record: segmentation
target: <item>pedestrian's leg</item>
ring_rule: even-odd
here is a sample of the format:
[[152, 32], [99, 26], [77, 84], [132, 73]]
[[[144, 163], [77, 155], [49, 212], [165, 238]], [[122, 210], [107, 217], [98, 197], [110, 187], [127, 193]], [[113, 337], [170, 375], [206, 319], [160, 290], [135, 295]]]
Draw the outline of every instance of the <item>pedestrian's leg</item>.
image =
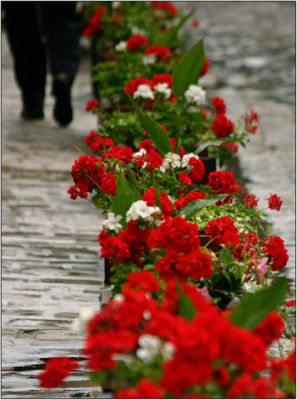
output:
[[80, 45], [79, 41], [81, 30], [81, 22], [79, 17], [76, 12], [76, 2], [42, 2], [44, 20], [48, 39], [48, 46], [51, 69], [53, 76], [53, 94], [56, 99], [54, 110], [54, 116], [61, 126], [68, 125], [72, 119], [71, 92], [71, 87], [78, 69], [80, 53]]
[[46, 58], [43, 45], [41, 41], [37, 17], [36, 6], [36, 2], [7, 2], [2, 3], [5, 14], [5, 18], [4, 23], [7, 30], [9, 44], [14, 60], [14, 71], [16, 80], [21, 90], [22, 95], [23, 107], [22, 116], [26, 119], [36, 119], [43, 118], [43, 107], [45, 91], [46, 73]]

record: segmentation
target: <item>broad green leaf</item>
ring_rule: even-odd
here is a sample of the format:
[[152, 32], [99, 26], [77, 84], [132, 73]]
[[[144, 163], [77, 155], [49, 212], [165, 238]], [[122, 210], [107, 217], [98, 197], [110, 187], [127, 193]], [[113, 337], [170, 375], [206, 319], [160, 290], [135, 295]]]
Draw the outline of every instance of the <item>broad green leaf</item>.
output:
[[230, 315], [230, 318], [233, 323], [237, 325], [250, 330], [254, 330], [257, 325], [272, 311], [276, 309], [282, 302], [285, 298], [287, 290], [287, 282], [285, 278], [279, 278], [274, 284], [269, 287], [258, 292], [242, 300], [234, 309]]
[[224, 248], [220, 251], [219, 255], [220, 259], [224, 265], [224, 266], [227, 270], [228, 266], [233, 265], [234, 259], [232, 251], [228, 248]]
[[155, 122], [150, 116], [146, 115], [147, 130], [147, 134], [151, 140], [153, 144], [161, 155], [162, 157], [169, 152], [173, 152], [173, 148], [171, 143], [168, 137], [162, 127]]
[[208, 207], [214, 204], [218, 201], [220, 200], [224, 200], [227, 196], [228, 195], [215, 195], [210, 198], [201, 200], [195, 200], [187, 204], [182, 208], [178, 211], [177, 215], [181, 216], [185, 218], [188, 218], [195, 214], [196, 212], [205, 207]]
[[181, 20], [176, 26], [174, 26], [167, 31], [167, 32], [160, 36], [158, 42], [153, 43], [155, 44], [158, 44], [162, 46], [166, 46], [170, 47], [175, 39], [180, 29], [191, 16], [193, 15], [194, 11], [193, 9], [190, 13], [183, 18]]
[[218, 146], [225, 143], [230, 143], [238, 140], [236, 139], [238, 138], [233, 138], [227, 137], [229, 138], [219, 139], [209, 140], [201, 144], [194, 152], [194, 154], [198, 154], [208, 147], [211, 146]]
[[197, 311], [189, 297], [184, 293], [179, 282], [177, 284], [177, 291], [179, 296], [178, 307], [179, 314], [187, 320], [189, 321], [193, 319], [197, 313]]
[[190, 49], [179, 63], [175, 67], [173, 73], [173, 86], [172, 84], [173, 92], [176, 97], [183, 96], [185, 92], [188, 88], [190, 84], [197, 84], [200, 76], [201, 71], [204, 65], [205, 60], [203, 44], [203, 40], [201, 39]]
[[119, 174], [116, 178], [117, 185], [116, 194], [114, 198], [112, 210], [115, 215], [120, 215], [123, 217], [121, 221], [122, 225], [125, 225], [125, 219], [126, 213], [129, 209], [133, 202], [141, 199], [141, 197], [133, 190], [123, 174]]
[[127, 163], [126, 166], [128, 173], [129, 180], [130, 184], [132, 190], [133, 189], [136, 195], [140, 198], [142, 198], [136, 179], [131, 169]]
[[170, 141], [163, 128], [148, 115], [144, 112], [141, 109], [131, 97], [129, 96], [130, 101], [134, 108], [134, 109], [138, 116], [141, 124], [143, 128], [160, 154], [163, 156], [169, 152], [174, 152]]

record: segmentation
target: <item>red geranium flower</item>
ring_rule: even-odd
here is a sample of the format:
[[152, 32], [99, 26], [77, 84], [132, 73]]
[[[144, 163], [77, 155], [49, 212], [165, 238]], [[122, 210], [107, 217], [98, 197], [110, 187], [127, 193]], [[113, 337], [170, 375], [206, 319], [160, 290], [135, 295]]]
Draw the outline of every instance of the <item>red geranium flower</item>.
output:
[[258, 203], [258, 199], [256, 199], [256, 196], [251, 194], [247, 194], [244, 200], [243, 199], [244, 204], [250, 207], [250, 208], [254, 208], [256, 207]]
[[226, 110], [226, 108], [224, 100], [218, 97], [214, 97], [211, 102], [214, 107], [215, 107], [215, 111], [217, 115], [224, 114], [225, 114]]
[[131, 51], [137, 51], [142, 47], [147, 47], [149, 43], [147, 38], [139, 34], [136, 34], [127, 40], [127, 45], [126, 43], [127, 48]]
[[167, 46], [153, 45], [146, 49], [145, 54], [146, 56], [152, 54], [154, 54], [157, 58], [159, 60], [163, 60], [166, 58], [170, 57], [171, 53], [170, 49]]
[[225, 114], [219, 114], [218, 116], [211, 127], [212, 131], [216, 133], [218, 139], [221, 139], [225, 137], [230, 135], [234, 130], [234, 123], [230, 120], [226, 118]]
[[70, 372], [76, 370], [79, 366], [78, 362], [74, 361], [68, 357], [56, 357], [58, 358], [53, 358], [47, 361], [44, 371], [39, 374], [38, 377], [41, 386], [45, 388], [53, 388], [58, 386], [62, 384], [63, 380], [68, 376]]
[[98, 106], [98, 101], [97, 99], [93, 99], [89, 101], [86, 106], [86, 110], [87, 112], [92, 110], [93, 112]]
[[268, 206], [271, 210], [275, 210], [279, 211], [281, 207], [283, 202], [282, 201], [281, 197], [276, 194], [271, 194], [270, 192], [270, 196], [268, 200]]

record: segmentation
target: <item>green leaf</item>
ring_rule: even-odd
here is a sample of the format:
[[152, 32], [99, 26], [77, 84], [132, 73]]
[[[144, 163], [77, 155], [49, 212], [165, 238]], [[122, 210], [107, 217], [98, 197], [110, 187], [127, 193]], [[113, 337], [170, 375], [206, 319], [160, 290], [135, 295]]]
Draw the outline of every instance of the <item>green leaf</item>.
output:
[[150, 116], [146, 115], [147, 127], [147, 133], [152, 142], [152, 144], [156, 147], [158, 151], [162, 156], [162, 157], [169, 152], [173, 152], [173, 148], [171, 143], [163, 128], [154, 121]]
[[160, 154], [163, 156], [169, 152], [173, 152], [172, 145], [168, 137], [162, 127], [148, 115], [144, 112], [141, 109], [131, 97], [129, 96], [130, 101], [134, 108], [139, 118], [141, 124], [143, 128]]
[[108, 376], [108, 372], [104, 370], [102, 370], [98, 372], [91, 372], [89, 376], [90, 376], [91, 383], [92, 382], [103, 383], [107, 380]]
[[203, 40], [201, 39], [190, 49], [179, 63], [175, 67], [173, 73], [173, 86], [172, 84], [173, 92], [176, 97], [183, 96], [185, 92], [188, 88], [190, 84], [197, 84], [200, 76], [201, 71], [204, 65], [205, 60], [203, 44]]
[[128, 174], [130, 185], [133, 190], [140, 200], [142, 198], [138, 185], [138, 184], [134, 175], [131, 169], [127, 163], [126, 166]]
[[116, 194], [114, 198], [112, 210], [115, 215], [120, 215], [123, 217], [121, 221], [122, 225], [125, 226], [125, 219], [126, 213], [129, 209], [133, 202], [141, 199], [141, 196], [136, 193], [131, 187], [131, 186], [123, 174], [119, 174], [116, 178], [117, 185]]
[[228, 248], [224, 248], [220, 251], [219, 255], [220, 259], [221, 260], [223, 264], [225, 269], [227, 270], [229, 266], [230, 266], [234, 263], [234, 259], [232, 251]]
[[194, 11], [193, 9], [190, 13], [183, 18], [181, 20], [176, 26], [174, 26], [171, 28], [165, 33], [159, 37], [158, 42], [153, 43], [155, 44], [158, 44], [162, 46], [166, 46], [170, 47], [175, 39], [180, 29], [191, 16], [193, 15]]
[[215, 195], [210, 198], [201, 200], [196, 200], [191, 202], [187, 204], [182, 208], [178, 211], [177, 215], [181, 216], [185, 218], [189, 218], [201, 209], [205, 207], [208, 207], [216, 203], [217, 201], [225, 199], [228, 195]]
[[197, 311], [189, 297], [184, 293], [179, 282], [177, 284], [177, 291], [179, 295], [178, 308], [179, 314], [189, 321], [193, 319], [197, 313]]
[[219, 146], [222, 144], [226, 143], [230, 143], [235, 141], [239, 138], [232, 138], [228, 137], [228, 138], [221, 139], [217, 139], [209, 140], [201, 144], [194, 152], [194, 154], [198, 154], [208, 147], [211, 146]]
[[279, 278], [274, 284], [269, 287], [258, 292], [247, 298], [244, 298], [234, 309], [230, 315], [230, 318], [233, 323], [237, 325], [250, 330], [254, 330], [257, 325], [272, 311], [276, 309], [282, 302], [285, 298], [287, 290], [287, 282], [285, 278]]
[[96, 193], [91, 199], [91, 202], [96, 206], [94, 207], [100, 208], [101, 193], [100, 195], [100, 193]]

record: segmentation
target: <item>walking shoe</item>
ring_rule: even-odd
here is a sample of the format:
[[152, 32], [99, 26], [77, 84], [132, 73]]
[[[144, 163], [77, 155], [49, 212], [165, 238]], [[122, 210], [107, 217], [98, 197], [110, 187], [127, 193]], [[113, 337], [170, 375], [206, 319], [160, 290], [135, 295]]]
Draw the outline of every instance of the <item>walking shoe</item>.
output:
[[62, 126], [66, 126], [72, 121], [73, 115], [72, 107], [71, 102], [71, 81], [65, 75], [54, 78], [53, 91], [52, 93], [56, 100], [54, 108], [54, 117], [57, 122]]
[[35, 120], [44, 119], [43, 107], [41, 106], [29, 107], [24, 105], [24, 107], [21, 113], [21, 117], [26, 120]]

